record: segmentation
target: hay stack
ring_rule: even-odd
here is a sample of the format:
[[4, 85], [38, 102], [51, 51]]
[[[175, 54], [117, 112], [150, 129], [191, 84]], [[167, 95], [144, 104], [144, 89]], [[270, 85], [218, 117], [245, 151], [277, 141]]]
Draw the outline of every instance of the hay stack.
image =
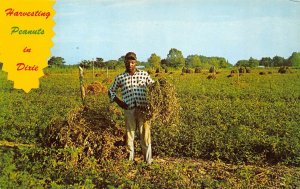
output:
[[175, 123], [179, 120], [179, 116], [180, 106], [175, 89], [176, 88], [165, 79], [164, 78], [160, 78], [160, 79], [147, 88], [146, 94], [148, 103], [146, 108], [143, 108], [142, 110], [146, 119], [150, 120], [154, 120], [162, 123], [166, 125], [170, 124]]
[[216, 71], [216, 70], [215, 66], [211, 66], [209, 70], [209, 73], [215, 73]]
[[[86, 107], [76, 109], [70, 112], [66, 120], [57, 120], [53, 122], [45, 129], [41, 143], [45, 147], [49, 147], [57, 149], [77, 149], [76, 162], [76, 167], [87, 158], [93, 157], [98, 160], [117, 159], [125, 158], [126, 151], [123, 137], [125, 133], [124, 129], [113, 122], [110, 115], [116, 114], [115, 110], [107, 109], [103, 111], [93, 110]], [[64, 156], [56, 158], [65, 158]]]
[[112, 83], [112, 79], [108, 78], [106, 78], [101, 82], [104, 84], [111, 84]]
[[196, 67], [194, 72], [197, 73], [201, 73], [201, 68], [200, 67]]
[[245, 73], [245, 68], [243, 67], [241, 67], [238, 69], [239, 73]]
[[91, 84], [87, 85], [85, 90], [87, 94], [91, 94], [96, 95], [100, 93], [107, 93], [107, 88], [101, 83], [97, 81], [92, 82]]
[[291, 73], [291, 72], [288, 66], [283, 66], [279, 68], [278, 73], [284, 74], [285, 73]]
[[251, 69], [247, 67], [244, 69], [246, 69], [246, 73], [251, 73]]
[[100, 77], [104, 74], [100, 73], [97, 73], [96, 72], [95, 77]]
[[189, 68], [187, 68], [186, 71], [186, 73], [192, 73], [192, 70]]
[[258, 73], [260, 74], [258, 75], [266, 75], [266, 72], [262, 71]]

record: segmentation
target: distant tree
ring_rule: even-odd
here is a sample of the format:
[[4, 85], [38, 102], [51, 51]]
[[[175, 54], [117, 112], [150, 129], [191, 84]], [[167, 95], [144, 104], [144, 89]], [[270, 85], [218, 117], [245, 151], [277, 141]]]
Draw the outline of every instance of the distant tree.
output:
[[218, 68], [223, 68], [232, 67], [232, 65], [223, 57], [208, 57], [200, 55], [201, 67], [206, 68], [211, 68], [209, 67], [214, 66]]
[[160, 62], [161, 64], [161, 58], [157, 55], [155, 53], [151, 54], [151, 55], [148, 59], [148, 61], [151, 67], [155, 69], [156, 69], [161, 67]]
[[[121, 56], [115, 64], [115, 69], [116, 67], [121, 68], [125, 68], [125, 63], [124, 65], [125, 58], [124, 54], [123, 56]], [[139, 64], [139, 61], [136, 63]]]
[[259, 65], [262, 66], [268, 67], [272, 67], [272, 59], [269, 57], [262, 57], [260, 61], [259, 60]]
[[239, 60], [236, 64], [236, 66], [245, 66], [245, 67], [249, 66], [248, 60]]
[[167, 60], [168, 66], [177, 68], [179, 67], [183, 67], [185, 64], [185, 58], [183, 56], [181, 51], [174, 48], [171, 48], [167, 56]]
[[186, 62], [186, 67], [190, 68], [201, 67], [201, 61], [199, 56], [197, 55], [189, 55], [188, 57], [187, 55]]
[[272, 62], [273, 66], [277, 67], [284, 66], [286, 61], [283, 57], [278, 56], [274, 56], [272, 60]]
[[52, 56], [48, 61], [48, 66], [53, 67], [57, 66], [61, 67], [59, 66], [64, 66], [65, 62], [64, 58], [60, 57], [58, 57]]
[[220, 58], [219, 63], [219, 68], [225, 68], [232, 67], [232, 65], [228, 62], [229, 61], [224, 58]]
[[219, 62], [217, 57], [210, 57], [209, 59], [209, 63], [210, 65], [218, 68], [219, 66]]
[[292, 54], [288, 59], [288, 66], [299, 67], [300, 67], [300, 52], [293, 52]]
[[124, 64], [125, 58], [124, 54], [123, 56], [121, 56], [118, 60], [118, 62]]
[[248, 66], [252, 68], [254, 67], [258, 67], [259, 65], [259, 61], [258, 60], [251, 57], [250, 57], [248, 61]]
[[4, 63], [0, 62], [0, 70], [2, 70], [3, 64]]
[[161, 60], [160, 64], [163, 69], [166, 69], [168, 67], [168, 63], [167, 59], [161, 59]]
[[[116, 67], [120, 64], [119, 61], [115, 60], [110, 60], [105, 62], [107, 68], [110, 69], [116, 69]], [[121, 64], [124, 65], [124, 62]]]
[[209, 62], [210, 62], [210, 58], [202, 55], [198, 56], [200, 57], [201, 64], [202, 66], [200, 67], [206, 68], [210, 68], [211, 66]]
[[80, 67], [85, 68], [91, 68], [93, 64], [93, 61], [89, 60], [82, 60], [79, 64]]
[[104, 59], [102, 58], [97, 57], [95, 62], [94, 65], [96, 67], [100, 68], [104, 68], [105, 66]]
[[236, 64], [236, 66], [240, 66], [241, 68], [241, 66], [248, 67], [255, 67], [259, 66], [259, 62], [258, 60], [251, 57], [250, 56], [249, 60], [239, 60]]

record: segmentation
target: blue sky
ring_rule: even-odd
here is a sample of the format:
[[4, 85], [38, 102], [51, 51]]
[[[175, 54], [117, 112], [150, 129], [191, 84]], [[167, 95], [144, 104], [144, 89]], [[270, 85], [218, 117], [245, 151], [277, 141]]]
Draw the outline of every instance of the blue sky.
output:
[[54, 30], [56, 34], [53, 40], [52, 55], [64, 57], [67, 64], [75, 64], [85, 59], [101, 57], [105, 60], [117, 59], [129, 51], [136, 52], [139, 60], [146, 61], [153, 52], [162, 58], [166, 58], [170, 48], [176, 48], [182, 51], [184, 57], [194, 54], [209, 56], [216, 56], [225, 57], [232, 64], [241, 59], [249, 59], [251, 56], [258, 59], [262, 57], [271, 57], [278, 55], [287, 58], [294, 52], [300, 52], [300, 0], [199, 0], [57, 0], [54, 6], [56, 13], [54, 17], [56, 24]]

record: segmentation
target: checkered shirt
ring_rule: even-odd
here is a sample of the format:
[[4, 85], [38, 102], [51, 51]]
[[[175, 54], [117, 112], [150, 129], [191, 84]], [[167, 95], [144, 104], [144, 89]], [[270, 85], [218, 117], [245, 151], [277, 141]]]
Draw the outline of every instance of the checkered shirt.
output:
[[109, 90], [109, 94], [111, 102], [112, 102], [116, 95], [117, 88], [121, 88], [122, 98], [123, 96], [123, 101], [128, 105], [128, 109], [131, 109], [137, 107], [145, 107], [146, 103], [147, 103], [146, 98], [146, 86], [154, 82], [151, 78], [149, 74], [147, 72], [140, 70], [136, 70], [134, 74], [135, 75], [131, 75], [127, 72], [117, 75], [114, 81]]

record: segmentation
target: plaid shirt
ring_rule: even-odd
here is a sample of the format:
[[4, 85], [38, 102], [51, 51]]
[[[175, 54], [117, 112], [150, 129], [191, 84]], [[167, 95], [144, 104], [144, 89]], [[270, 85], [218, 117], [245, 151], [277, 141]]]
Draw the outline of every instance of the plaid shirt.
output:
[[121, 87], [122, 98], [123, 96], [123, 101], [127, 104], [129, 109], [131, 109], [137, 107], [143, 107], [147, 104], [146, 97], [146, 86], [154, 82], [151, 78], [149, 74], [147, 72], [140, 70], [136, 70], [134, 74], [135, 75], [131, 75], [127, 72], [117, 75], [114, 81], [109, 90], [109, 94], [111, 102], [112, 102], [116, 95], [116, 90]]

